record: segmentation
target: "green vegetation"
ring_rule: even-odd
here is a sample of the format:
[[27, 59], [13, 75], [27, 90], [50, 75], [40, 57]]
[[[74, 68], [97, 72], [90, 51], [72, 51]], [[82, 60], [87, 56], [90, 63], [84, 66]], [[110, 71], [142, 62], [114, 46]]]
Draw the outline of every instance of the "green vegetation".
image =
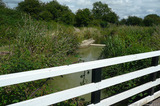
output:
[[92, 19], [92, 16], [90, 10], [86, 8], [86, 9], [81, 10], [79, 9], [76, 14], [75, 18], [76, 22], [76, 26], [88, 26], [90, 23]]
[[145, 16], [143, 21], [145, 26], [151, 26], [160, 24], [160, 17], [158, 15], [154, 14], [150, 14], [150, 15]]
[[111, 8], [109, 8], [107, 4], [103, 4], [102, 2], [96, 2], [93, 4], [93, 8], [92, 11], [94, 19], [104, 21], [105, 22], [114, 23], [118, 22], [118, 17], [116, 13], [112, 12]]
[[[77, 49], [79, 44], [82, 40], [92, 38], [96, 40], [96, 43], [107, 44], [102, 53], [102, 58], [108, 58], [151, 51], [160, 49], [160, 17], [155, 14], [151, 14], [147, 15], [144, 19], [134, 16], [130, 16], [126, 19], [118, 20], [119, 19], [118, 15], [109, 8], [108, 5], [101, 2], [94, 2], [92, 11], [87, 8], [83, 9], [79, 9], [75, 14], [66, 6], [59, 3], [55, 0], [48, 3], [43, 3], [38, 0], [24, 0], [18, 4], [17, 8], [13, 9], [7, 8], [5, 4], [0, 0], [0, 52], [8, 52], [4, 55], [0, 55], [0, 75], [5, 74], [20, 72], [50, 67], [58, 66], [66, 64], [68, 56], [74, 54]], [[54, 91], [46, 86], [45, 87], [47, 81], [53, 79], [45, 79], [43, 80], [10, 86], [0, 88], [0, 105], [5, 105], [36, 97], [47, 94], [49, 94]], [[143, 60], [104, 68], [103, 74], [103, 78], [108, 78], [130, 72], [143, 68], [150, 66], [151, 59]], [[146, 75], [145, 77], [137, 79], [106, 89], [106, 93], [110, 96], [139, 85], [143, 83], [148, 81], [148, 77]], [[83, 102], [78, 99], [74, 100], [71, 100], [60, 103], [57, 105], [71, 105], [80, 104]], [[40, 89], [38, 92], [32, 93], [38, 89]], [[141, 94], [135, 97], [143, 96]]]
[[[76, 37], [73, 31], [74, 31], [72, 26], [68, 26], [57, 23], [53, 21], [48, 22], [42, 21], [41, 20], [37, 21], [31, 14], [32, 17], [19, 10], [15, 10], [4, 7], [2, 7], [0, 16], [1, 19], [0, 23], [0, 75], [19, 72], [27, 71], [31, 70], [57, 66], [66, 64], [67, 58], [67, 56], [73, 54], [77, 48], [79, 43], [77, 36]], [[47, 81], [53, 79], [46, 79], [42, 80], [21, 84], [15, 85], [0, 88], [0, 105], [5, 105], [29, 99], [43, 95], [47, 94], [52, 93], [54, 88], [50, 89], [47, 85]], [[1, 54], [1, 52], [7, 52], [7, 54]]]
[[0, 0], [0, 8], [5, 8], [6, 7], [5, 2], [4, 4], [2, 0]]
[[30, 14], [31, 16], [39, 20], [43, 20], [48, 21], [54, 20], [58, 22], [62, 22], [69, 25], [73, 25], [74, 19], [74, 15], [68, 7], [60, 4], [55, 0], [54, 0], [50, 2], [45, 4], [41, 2], [38, 0], [27, 0], [20, 2], [18, 5], [17, 10]]
[[[103, 58], [108, 58], [120, 56], [135, 54], [140, 53], [149, 52], [155, 50], [159, 50], [160, 48], [159, 43], [159, 39], [156, 39], [160, 37], [160, 27], [158, 26], [149, 27], [131, 26], [122, 26], [116, 27], [118, 26], [113, 26], [111, 27], [106, 29], [107, 36], [105, 43], [106, 45], [102, 54]], [[108, 67], [103, 69], [103, 78], [109, 78], [127, 73], [131, 72], [148, 67], [151, 65], [151, 59], [146, 59], [144, 60], [143, 60], [132, 62], [122, 64]], [[107, 95], [110, 96], [127, 90], [150, 81], [149, 76], [145, 76], [145, 77], [138, 78], [121, 84], [108, 88], [106, 90]], [[147, 93], [140, 94], [135, 96], [130, 99], [129, 102], [133, 102], [138, 98], [140, 98], [147, 95]]]
[[[49, 32], [48, 30], [45, 22], [38, 22], [33, 20], [29, 18], [25, 18], [24, 21], [24, 25], [20, 26], [16, 29], [18, 29], [17, 35], [15, 39], [15, 43], [11, 48], [10, 52], [13, 54], [6, 57], [8, 58], [1, 58], [1, 63], [0, 72], [1, 76], [3, 74], [13, 73], [31, 70], [57, 66], [65, 64], [66, 59], [68, 55], [74, 53], [78, 46], [78, 41], [76, 36], [74, 36], [72, 32], [68, 29], [67, 30], [63, 29], [59, 29], [57, 33], [51, 34], [47, 32]], [[39, 81], [32, 82], [25, 84], [21, 84], [13, 86], [6, 87], [0, 88], [0, 95], [1, 95], [0, 99], [1, 103], [0, 105], [4, 105], [24, 100], [31, 98], [30, 96], [34, 90], [35, 91], [37, 88], [41, 87], [41, 83], [43, 83], [47, 80], [41, 80]], [[34, 95], [36, 96], [41, 95], [41, 94], [45, 94], [49, 91], [44, 91], [39, 94]]]
[[8, 45], [13, 43], [13, 41], [16, 37], [17, 33], [17, 29], [18, 30], [16, 26], [18, 25], [18, 23], [22, 24], [21, 21], [22, 23], [21, 13], [15, 10], [10, 9], [6, 8], [1, 8], [0, 11], [1, 15], [0, 13], [0, 21], [1, 19], [0, 24], [0, 47], [4, 45], [5, 45], [9, 44]]

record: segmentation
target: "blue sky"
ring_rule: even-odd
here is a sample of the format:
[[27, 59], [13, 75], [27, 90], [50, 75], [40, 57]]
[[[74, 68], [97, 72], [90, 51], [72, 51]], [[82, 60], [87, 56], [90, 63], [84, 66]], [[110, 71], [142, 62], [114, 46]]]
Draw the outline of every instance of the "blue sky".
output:
[[[70, 9], [74, 12], [75, 12], [79, 9], [87, 8], [92, 9], [92, 4], [95, 2], [100, 1], [104, 3], [108, 4], [109, 7], [112, 8], [113, 11], [116, 12], [121, 19], [123, 18], [127, 18], [129, 16], [134, 16], [143, 17], [149, 14], [158, 14], [160, 17], [160, 0], [56, 0], [61, 4], [69, 6]], [[3, 0], [7, 5], [8, 6], [12, 8], [16, 7], [19, 1], [20, 2], [24, 0]], [[40, 0], [43, 2], [48, 2], [53, 0]]]

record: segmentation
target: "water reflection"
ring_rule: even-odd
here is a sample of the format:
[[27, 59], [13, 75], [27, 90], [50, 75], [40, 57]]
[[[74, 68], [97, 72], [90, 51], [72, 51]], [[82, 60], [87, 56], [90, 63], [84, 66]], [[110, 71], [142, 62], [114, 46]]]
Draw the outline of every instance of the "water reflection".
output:
[[[54, 80], [50, 81], [50, 87], [55, 88], [57, 88], [52, 91], [58, 91], [67, 89], [79, 86], [83, 84], [90, 83], [91, 81], [91, 70], [87, 70], [89, 71], [82, 72], [66, 75], [65, 75], [62, 77], [55, 77]], [[101, 53], [103, 49], [103, 47], [99, 47], [91, 46], [89, 47], [80, 49], [77, 51], [79, 54], [79, 59], [86, 62], [89, 61], [97, 60]], [[90, 101], [91, 97], [91, 95], [89, 94], [82, 96], [86, 101]], [[76, 59], [72, 57], [71, 58], [73, 62], [77, 60]]]

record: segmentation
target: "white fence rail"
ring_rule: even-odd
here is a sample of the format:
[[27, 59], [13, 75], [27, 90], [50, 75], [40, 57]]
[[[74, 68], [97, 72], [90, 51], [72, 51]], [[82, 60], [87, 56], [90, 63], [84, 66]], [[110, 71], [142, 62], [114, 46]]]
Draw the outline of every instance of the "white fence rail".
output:
[[[43, 69], [30, 71], [17, 73], [4, 75], [0, 75], [0, 87], [22, 83], [32, 81], [58, 76], [63, 75], [79, 72], [92, 69], [96, 69], [109, 66], [128, 62], [145, 59], [160, 56], [160, 51], [155, 51], [153, 52], [143, 53], [125, 56], [118, 57], [94, 61], [81, 63], [63, 66], [50, 68]], [[126, 74], [111, 78], [107, 79], [101, 81], [96, 83], [92, 83], [77, 87], [66, 90], [51, 94], [39, 97], [29, 100], [23, 101], [18, 103], [12, 104], [10, 105], [17, 106], [31, 106], [40, 105], [44, 106], [45, 105], [49, 105], [61, 102], [72, 98], [86, 94], [93, 92], [124, 82], [137, 78], [160, 71], [160, 65], [156, 65], [158, 66], [151, 66], [151, 67], [140, 70]], [[91, 104], [90, 106], [96, 105], [97, 106], [108, 106], [130, 97], [160, 84], [160, 79], [157, 79], [157, 80], [149, 82], [145, 84], [140, 86], [124, 92], [103, 100], [96, 104]]]

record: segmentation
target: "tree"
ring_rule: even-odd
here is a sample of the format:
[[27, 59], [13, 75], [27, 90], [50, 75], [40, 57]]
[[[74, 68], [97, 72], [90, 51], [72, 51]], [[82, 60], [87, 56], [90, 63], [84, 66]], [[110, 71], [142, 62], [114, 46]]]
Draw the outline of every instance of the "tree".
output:
[[64, 14], [62, 14], [61, 18], [60, 16], [60, 21], [61, 21], [66, 24], [71, 25], [73, 25], [74, 24], [75, 14], [74, 14], [71, 12], [67, 12]]
[[38, 1], [40, 0], [25, 0], [21, 2], [18, 4], [17, 10], [23, 11], [27, 13], [36, 18], [38, 18], [39, 13], [42, 11], [42, 7], [40, 2]]
[[45, 9], [51, 13], [53, 17], [52, 16], [52, 20], [58, 21], [59, 22], [63, 22], [67, 24], [73, 24], [74, 20], [74, 15], [71, 10], [70, 10], [68, 6], [65, 6], [60, 4], [55, 0], [54, 0], [50, 2], [45, 5]]
[[115, 12], [111, 12], [107, 14], [105, 14], [102, 18], [102, 20], [110, 23], [117, 23], [118, 22], [118, 18], [119, 18]]
[[150, 14], [146, 16], [145, 15], [143, 22], [145, 26], [151, 26], [155, 24], [156, 25], [160, 24], [160, 17], [156, 14]]
[[6, 7], [5, 3], [1, 0], [0, 1], [0, 8], [2, 8]]
[[99, 2], [95, 2], [93, 5], [93, 7], [92, 12], [95, 19], [102, 19], [103, 16], [106, 15], [111, 12], [111, 10], [108, 6], [107, 4], [103, 4], [100, 0]]
[[127, 22], [127, 20], [123, 18], [119, 23], [121, 25], [125, 25]]
[[106, 26], [108, 22], [111, 23], [117, 23], [118, 22], [118, 18], [119, 18], [116, 13], [111, 10], [111, 8], [109, 8], [107, 4], [103, 4], [100, 0], [99, 2], [95, 2], [93, 5], [93, 9], [92, 10], [93, 16], [95, 20], [99, 20], [100, 24], [100, 25], [104, 27], [104, 23], [105, 25]]
[[142, 20], [143, 19], [136, 16], [129, 16], [126, 23], [128, 25], [142, 25], [143, 20], [142, 22]]
[[57, 12], [61, 9], [61, 5], [55, 0], [54, 0], [50, 2], [45, 5], [45, 9], [50, 12], [53, 16], [53, 20], [57, 19], [59, 16], [61, 14]]
[[53, 16], [49, 11], [45, 10], [46, 11], [42, 11], [39, 15], [42, 20], [44, 20], [48, 21], [52, 20]]
[[81, 9], [83, 10], [80, 9], [78, 10], [75, 17], [76, 25], [77, 26], [88, 26], [92, 19], [92, 16], [90, 11], [87, 7], [86, 9]]

